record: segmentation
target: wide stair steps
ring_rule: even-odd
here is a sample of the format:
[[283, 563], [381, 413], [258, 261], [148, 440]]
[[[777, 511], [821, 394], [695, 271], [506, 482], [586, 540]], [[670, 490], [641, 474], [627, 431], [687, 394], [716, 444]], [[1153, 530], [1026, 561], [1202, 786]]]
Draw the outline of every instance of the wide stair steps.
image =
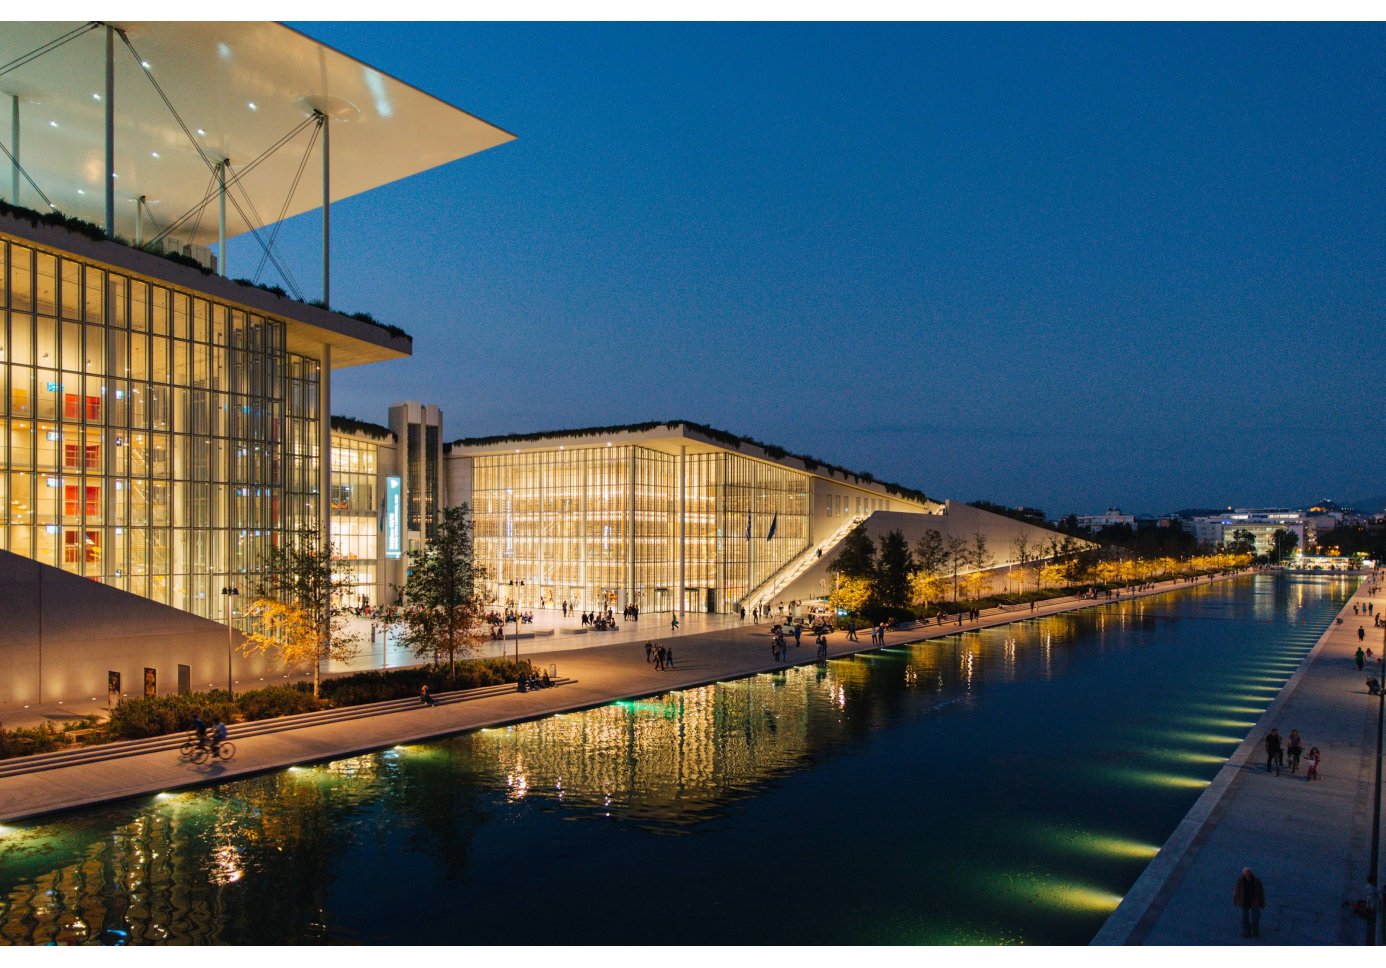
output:
[[747, 595], [743, 601], [748, 605], [771, 605], [778, 595], [800, 577], [820, 559], [820, 553], [826, 555], [842, 541], [853, 529], [866, 520], [867, 515], [859, 514], [852, 517], [823, 541], [807, 549]]

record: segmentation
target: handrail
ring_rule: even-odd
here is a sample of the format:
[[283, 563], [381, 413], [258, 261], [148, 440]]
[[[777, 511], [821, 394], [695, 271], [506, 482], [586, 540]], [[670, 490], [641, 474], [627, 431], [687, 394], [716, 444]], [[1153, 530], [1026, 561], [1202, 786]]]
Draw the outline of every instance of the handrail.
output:
[[820, 557], [812, 554], [818, 550], [826, 551], [838, 544], [851, 530], [866, 520], [867, 515], [857, 513], [835, 531], [825, 540], [807, 548], [799, 555], [789, 561], [744, 597], [742, 602], [767, 602], [780, 590], [804, 573]]

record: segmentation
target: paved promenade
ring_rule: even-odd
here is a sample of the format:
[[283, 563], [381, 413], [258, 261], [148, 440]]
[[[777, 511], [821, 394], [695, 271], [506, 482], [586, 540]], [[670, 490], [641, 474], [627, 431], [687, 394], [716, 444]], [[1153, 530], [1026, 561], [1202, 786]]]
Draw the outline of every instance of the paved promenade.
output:
[[[297, 764], [327, 760], [383, 748], [605, 704], [619, 700], [695, 686], [815, 661], [813, 637], [805, 635], [802, 647], [789, 646], [790, 663], [771, 662], [769, 625], [745, 624], [709, 632], [668, 636], [668, 625], [651, 620], [646, 636], [674, 648], [674, 669], [659, 672], [644, 660], [643, 638], [603, 647], [545, 652], [538, 659], [575, 683], [537, 692], [512, 693], [432, 708], [423, 707], [368, 718], [240, 738], [232, 731], [238, 754], [230, 763], [194, 765], [167, 751], [106, 759], [51, 770], [0, 777], [0, 821], [10, 821], [93, 804], [215, 782]], [[977, 622], [921, 626], [888, 634], [885, 645], [899, 645], [1084, 608], [1106, 606], [1108, 601], [1065, 598], [1037, 606], [985, 612]], [[830, 658], [871, 650], [869, 629], [861, 629], [856, 643], [837, 632], [830, 637]], [[1221, 579], [1163, 583], [1139, 593], [1123, 593], [1121, 601], [1190, 588]]]
[[[1179, 826], [1095, 938], [1093, 944], [1196, 945], [1359, 945], [1367, 943], [1367, 923], [1344, 904], [1364, 897], [1370, 848], [1378, 704], [1363, 684], [1373, 668], [1359, 673], [1354, 662], [1359, 625], [1365, 627], [1367, 645], [1380, 657], [1384, 633], [1363, 613], [1369, 600], [1379, 613], [1386, 596], [1368, 597], [1369, 582], [1364, 582], [1339, 615], [1343, 625], [1332, 625]], [[1304, 763], [1297, 775], [1267, 773], [1263, 739], [1273, 726], [1286, 738], [1292, 728], [1300, 730], [1306, 750], [1316, 745], [1323, 755], [1319, 782], [1307, 782]], [[1258, 939], [1241, 938], [1240, 911], [1232, 904], [1235, 880], [1246, 866], [1264, 883], [1266, 899]]]

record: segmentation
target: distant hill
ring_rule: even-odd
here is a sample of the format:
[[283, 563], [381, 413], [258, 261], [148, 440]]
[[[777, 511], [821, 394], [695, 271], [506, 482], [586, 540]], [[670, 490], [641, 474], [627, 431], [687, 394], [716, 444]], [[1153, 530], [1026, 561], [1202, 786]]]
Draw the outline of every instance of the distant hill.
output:
[[1350, 507], [1361, 513], [1373, 515], [1380, 514], [1386, 507], [1386, 495], [1372, 498], [1347, 502], [1340, 502], [1345, 506]]

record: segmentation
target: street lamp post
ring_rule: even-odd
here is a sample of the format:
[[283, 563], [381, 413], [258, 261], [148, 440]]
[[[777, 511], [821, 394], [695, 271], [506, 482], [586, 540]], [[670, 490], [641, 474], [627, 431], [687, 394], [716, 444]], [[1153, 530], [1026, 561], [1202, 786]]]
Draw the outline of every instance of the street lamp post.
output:
[[233, 598], [240, 595], [238, 588], [231, 586], [225, 586], [220, 590], [226, 604], [228, 636], [227, 641], [227, 690], [229, 696], [233, 696], [232, 661], [233, 635], [232, 617], [233, 613]]

